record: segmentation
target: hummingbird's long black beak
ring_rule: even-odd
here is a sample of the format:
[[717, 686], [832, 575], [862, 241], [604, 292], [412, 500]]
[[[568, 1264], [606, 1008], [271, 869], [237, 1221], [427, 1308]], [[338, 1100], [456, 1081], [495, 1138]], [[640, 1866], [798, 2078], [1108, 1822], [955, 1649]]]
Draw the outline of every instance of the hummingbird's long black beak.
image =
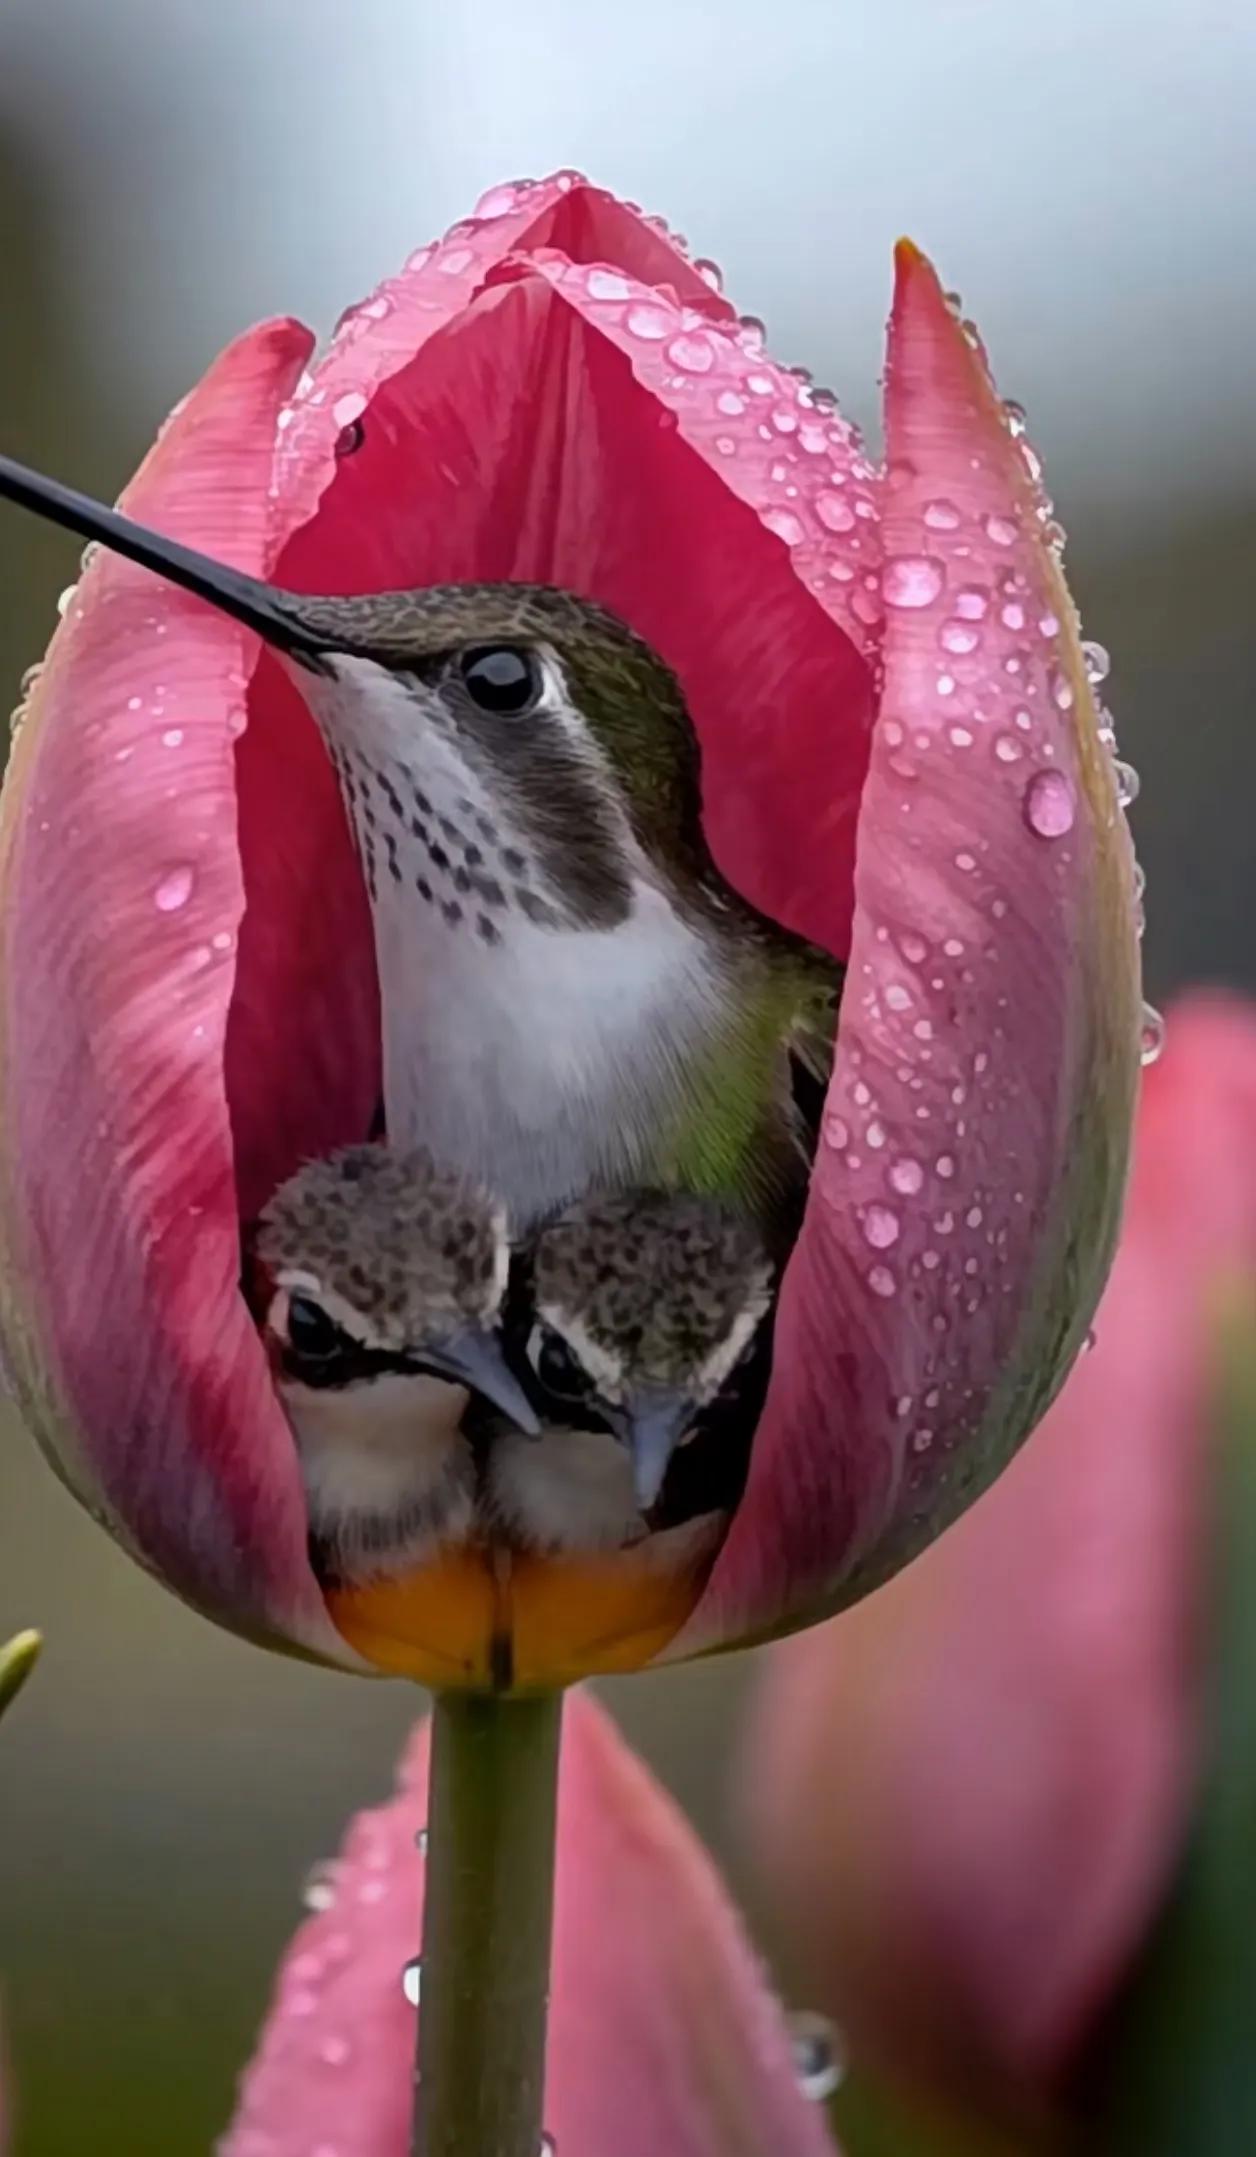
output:
[[299, 598], [231, 568], [144, 527], [125, 516], [6, 457], [0, 455], [0, 498], [9, 500], [156, 573], [224, 612], [281, 650], [314, 664], [327, 646], [300, 621]]

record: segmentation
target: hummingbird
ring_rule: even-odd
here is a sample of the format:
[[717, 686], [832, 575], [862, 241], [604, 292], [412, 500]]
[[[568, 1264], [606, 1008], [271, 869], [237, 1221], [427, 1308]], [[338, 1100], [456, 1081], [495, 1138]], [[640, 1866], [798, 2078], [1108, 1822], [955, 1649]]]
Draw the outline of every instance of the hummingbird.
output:
[[539, 1429], [531, 1404], [505, 1362], [496, 1328], [510, 1260], [502, 1207], [437, 1167], [425, 1152], [361, 1143], [305, 1165], [269, 1199], [249, 1239], [253, 1300], [297, 1446], [307, 1500], [312, 1560], [323, 1582], [346, 1585], [403, 1571], [471, 1533], [475, 1513], [476, 1463], [462, 1423], [473, 1392], [527, 1431]]
[[506, 1323], [514, 1365], [526, 1380], [543, 1429], [537, 1441], [501, 1429], [486, 1450], [486, 1507], [489, 1522], [522, 1548], [553, 1551], [619, 1548], [682, 1520], [730, 1509], [739, 1495], [768, 1372], [776, 1267], [754, 1223], [725, 1204], [697, 1194], [639, 1191], [594, 1196], [575, 1202], [516, 1253]]
[[721, 876], [703, 835], [698, 742], [677, 678], [656, 652], [611, 612], [566, 590], [523, 583], [466, 584], [328, 598], [282, 590], [211, 560], [2, 458], [0, 492], [160, 573], [247, 625], [279, 653], [323, 735], [370, 892], [383, 1018], [384, 1123], [392, 1145], [424, 1145], [441, 1164], [500, 1194], [517, 1235], [589, 1190], [658, 1187], [716, 1194], [758, 1220], [784, 1249], [796, 1232], [828, 1069], [841, 969], [833, 959], [756, 911]]

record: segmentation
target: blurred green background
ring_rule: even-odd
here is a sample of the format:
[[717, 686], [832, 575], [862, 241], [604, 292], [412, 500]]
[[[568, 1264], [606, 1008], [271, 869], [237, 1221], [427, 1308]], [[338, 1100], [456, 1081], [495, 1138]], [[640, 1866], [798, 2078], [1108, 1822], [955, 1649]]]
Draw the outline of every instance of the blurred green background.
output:
[[[774, 350], [837, 385], [851, 413], [874, 429], [890, 242], [905, 228], [934, 253], [985, 331], [1004, 391], [1025, 402], [1070, 539], [1069, 566], [1088, 632], [1113, 648], [1111, 703], [1145, 787], [1133, 820], [1149, 883], [1148, 987], [1158, 1002], [1186, 978], [1256, 984], [1253, 864], [1256, 491], [1250, 358], [1256, 329], [1256, 31], [1251, 8], [1060, 1], [1048, 16], [973, 0], [797, 0], [790, 10], [652, 0], [597, 12], [574, 0], [444, 0], [440, 9], [387, 0], [0, 0], [0, 442], [107, 498], [117, 492], [170, 406], [234, 330], [258, 315], [291, 310], [327, 330], [341, 308], [498, 178], [574, 162], [665, 215], [724, 266], [735, 297], [767, 318]], [[223, 2123], [309, 1863], [331, 1850], [346, 1812], [385, 1790], [414, 1695], [305, 1670], [217, 1636], [134, 1570], [75, 1509], [9, 1417], [0, 1436], [0, 1635], [32, 1622], [48, 1633], [47, 1658], [0, 1741], [0, 1985], [20, 2104], [15, 2157], [204, 2152]], [[608, 1687], [617, 1712], [722, 1855], [769, 1943], [772, 1929], [738, 1863], [729, 1764], [744, 1659]], [[46, 642], [74, 546], [8, 513], [0, 522], [0, 678], [13, 683]]]

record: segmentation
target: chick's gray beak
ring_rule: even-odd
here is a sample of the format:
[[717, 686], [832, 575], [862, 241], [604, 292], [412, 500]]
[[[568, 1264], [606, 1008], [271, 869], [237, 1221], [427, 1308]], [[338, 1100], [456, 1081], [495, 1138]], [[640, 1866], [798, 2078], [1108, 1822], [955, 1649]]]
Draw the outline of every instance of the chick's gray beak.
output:
[[632, 1454], [636, 1503], [643, 1513], [653, 1506], [662, 1487], [672, 1455], [684, 1436], [693, 1416], [693, 1404], [687, 1396], [655, 1395], [630, 1406], [625, 1420], [627, 1440]]
[[469, 1326], [436, 1347], [424, 1350], [420, 1365], [479, 1394], [529, 1437], [538, 1437], [542, 1426], [521, 1384], [509, 1367], [500, 1339], [493, 1333]]

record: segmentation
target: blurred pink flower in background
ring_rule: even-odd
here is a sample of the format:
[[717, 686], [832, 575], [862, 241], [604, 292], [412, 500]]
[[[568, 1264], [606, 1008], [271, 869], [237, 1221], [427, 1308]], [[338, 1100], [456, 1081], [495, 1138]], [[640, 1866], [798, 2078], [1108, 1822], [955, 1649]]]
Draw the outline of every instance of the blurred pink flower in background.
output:
[[[554, 1951], [545, 2097], [546, 2134], [564, 2157], [837, 2157], [820, 2108], [799, 2087], [787, 2029], [713, 1866], [686, 1822], [590, 1696], [577, 1690], [567, 1702], [560, 1781]], [[423, 1901], [423, 1859], [417, 1841], [426, 1819], [428, 1725], [413, 1735], [394, 1799], [352, 1821], [336, 1864], [320, 1870], [312, 1897], [322, 1906], [300, 1929], [285, 1958], [257, 2055], [243, 2077], [238, 2113], [219, 2150], [228, 2157], [409, 2157], [418, 1971], [410, 1962]]]
[[772, 1651], [745, 1753], [755, 1858], [825, 2008], [839, 2020], [855, 2061], [996, 2114], [1045, 2115], [1068, 2105], [1068, 2079], [1147, 1940], [1181, 1860], [1201, 1761], [1209, 1516], [1218, 1468], [1211, 1415], [1223, 1303], [1235, 1286], [1256, 1291], [1256, 1011], [1220, 994], [1194, 993], [1171, 1015], [1164, 1058], [1145, 1080], [1126, 1229], [1090, 1352], [1029, 1446], [992, 1493], [909, 1570], [843, 1619]]

